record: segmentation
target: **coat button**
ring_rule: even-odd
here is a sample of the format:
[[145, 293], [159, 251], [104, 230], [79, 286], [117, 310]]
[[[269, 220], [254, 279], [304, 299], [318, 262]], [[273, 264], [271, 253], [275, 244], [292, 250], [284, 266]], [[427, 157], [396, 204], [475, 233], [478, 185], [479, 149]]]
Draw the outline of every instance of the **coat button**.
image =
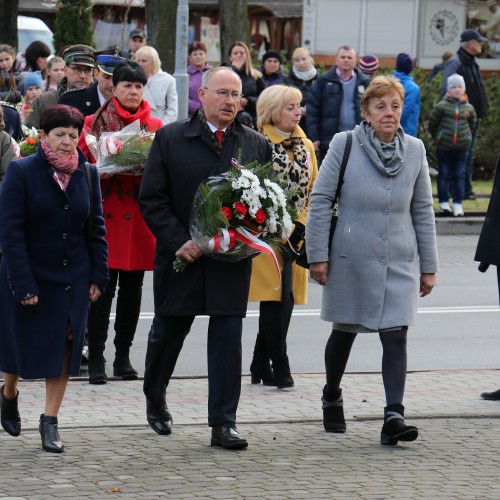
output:
[[124, 218], [126, 219], [124, 220], [130, 220], [131, 218], [130, 214], [125, 214]]
[[66, 291], [70, 291], [71, 287], [68, 285], [63, 289]]
[[62, 236], [61, 234], [62, 239], [67, 239], [67, 235], [68, 237], [67, 233], [62, 233]]
[[63, 261], [62, 259], [62, 264], [63, 266], [67, 266], [68, 264], [68, 260], [64, 259]]
[[65, 205], [64, 206], [64, 210], [69, 210], [69, 205], [67, 204]]
[[113, 218], [112, 217], [112, 215], [113, 214], [110, 213], [106, 214], [106, 218], [109, 219]]
[[386, 185], [385, 188], [387, 190], [391, 190], [392, 188], [392, 186], [390, 185]]
[[387, 263], [385, 259], [381, 259], [380, 262], [381, 265], [386, 265], [386, 263]]
[[389, 210], [387, 209], [383, 211], [384, 216], [385, 215], [389, 215]]
[[385, 241], [386, 239], [387, 241], [388, 237], [386, 234], [382, 234], [381, 237], [381, 239]]

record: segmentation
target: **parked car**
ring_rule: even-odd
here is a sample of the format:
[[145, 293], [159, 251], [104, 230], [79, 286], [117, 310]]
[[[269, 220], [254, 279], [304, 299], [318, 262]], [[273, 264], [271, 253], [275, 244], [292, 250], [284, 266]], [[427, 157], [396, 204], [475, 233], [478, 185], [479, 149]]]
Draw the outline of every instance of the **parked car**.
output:
[[30, 43], [36, 40], [44, 42], [51, 50], [53, 55], [55, 52], [53, 41], [53, 33], [45, 23], [40, 19], [32, 17], [18, 16], [17, 18], [18, 32], [18, 51], [23, 52]]

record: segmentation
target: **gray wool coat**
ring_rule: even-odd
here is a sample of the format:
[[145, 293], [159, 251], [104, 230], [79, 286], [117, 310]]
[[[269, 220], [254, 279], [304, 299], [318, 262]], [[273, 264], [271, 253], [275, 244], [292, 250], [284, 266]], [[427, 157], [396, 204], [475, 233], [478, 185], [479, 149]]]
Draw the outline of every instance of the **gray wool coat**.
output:
[[335, 195], [346, 138], [346, 132], [336, 134], [330, 144], [328, 152], [322, 164], [312, 192], [306, 230], [308, 262], [329, 262], [327, 283], [323, 290], [321, 318], [326, 321], [354, 325], [362, 325], [372, 330], [377, 330], [414, 324], [415, 320], [421, 273], [436, 273], [438, 268], [438, 262], [431, 185], [424, 146], [420, 140], [409, 136], [407, 160], [397, 175], [392, 177], [384, 175], [369, 160], [356, 135], [357, 126], [353, 132], [353, 142], [339, 202], [339, 216], [329, 256], [328, 242], [331, 217], [330, 209]]

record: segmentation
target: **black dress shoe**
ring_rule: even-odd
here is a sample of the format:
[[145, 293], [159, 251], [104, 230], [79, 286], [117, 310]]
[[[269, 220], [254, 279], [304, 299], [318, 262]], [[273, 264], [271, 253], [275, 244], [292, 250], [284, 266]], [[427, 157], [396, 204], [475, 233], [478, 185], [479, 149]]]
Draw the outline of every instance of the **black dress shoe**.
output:
[[500, 389], [496, 390], [498, 391], [490, 392], [489, 393], [487, 392], [483, 393], [480, 395], [482, 399], [495, 401], [499, 401], [500, 399]]
[[211, 446], [218, 446], [227, 449], [245, 449], [248, 445], [247, 440], [243, 439], [238, 432], [235, 423], [229, 422], [212, 428]]
[[173, 420], [166, 403], [159, 405], [153, 403], [147, 400], [147, 419], [148, 423], [153, 430], [157, 433], [161, 435], [168, 435], [172, 433]]
[[21, 429], [21, 421], [18, 409], [18, 399], [19, 391], [13, 399], [8, 399], [3, 396], [4, 386], [2, 386], [0, 393], [0, 404], [1, 426], [9, 435], [16, 437], [20, 435]]
[[57, 417], [53, 416], [47, 416], [43, 414], [40, 417], [40, 422], [39, 429], [41, 436], [43, 449], [48, 452], [59, 453], [64, 452], [64, 446], [60, 438], [58, 431], [58, 421]]

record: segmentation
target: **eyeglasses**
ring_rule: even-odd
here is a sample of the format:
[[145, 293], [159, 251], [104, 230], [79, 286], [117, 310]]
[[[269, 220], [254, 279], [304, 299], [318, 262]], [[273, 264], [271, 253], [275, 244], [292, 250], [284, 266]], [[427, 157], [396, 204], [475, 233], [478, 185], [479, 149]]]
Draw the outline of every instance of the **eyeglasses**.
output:
[[75, 66], [69, 65], [71, 66], [68, 66], [74, 73], [79, 74], [87, 74], [87, 75], [91, 73], [93, 69], [92, 67], [84, 66]]
[[238, 101], [242, 99], [242, 94], [238, 92], [230, 92], [226, 90], [220, 90], [214, 91], [205, 87], [203, 88], [217, 95], [219, 99], [223, 100], [227, 100], [230, 96], [234, 101]]

